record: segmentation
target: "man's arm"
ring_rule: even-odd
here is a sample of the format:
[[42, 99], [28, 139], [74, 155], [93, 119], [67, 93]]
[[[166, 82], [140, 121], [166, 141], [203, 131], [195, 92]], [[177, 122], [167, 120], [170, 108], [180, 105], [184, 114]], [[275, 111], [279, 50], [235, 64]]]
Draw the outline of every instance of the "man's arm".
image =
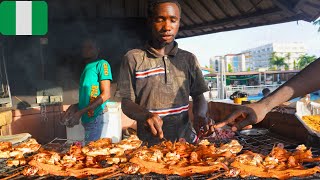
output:
[[[190, 96], [192, 97], [193, 103], [193, 110], [194, 120], [193, 125], [197, 133], [199, 134], [200, 128], [202, 127], [206, 128], [209, 122], [206, 116], [208, 109], [208, 105], [203, 94], [203, 93], [208, 91], [209, 90], [207, 85], [205, 82], [204, 77], [201, 70], [200, 65], [197, 60], [196, 55], [195, 57], [192, 53], [192, 61], [190, 61], [190, 78]], [[208, 129], [203, 129], [206, 130]]]
[[92, 103], [91, 103], [86, 107], [78, 111], [78, 112], [82, 117], [82, 115], [90, 110], [94, 110], [95, 109], [106, 101], [111, 97], [110, 94], [110, 80], [103, 80], [99, 82], [100, 88], [100, 95], [96, 97]]
[[[228, 116], [224, 121], [216, 125], [216, 127], [221, 127], [227, 124], [234, 124], [232, 128], [234, 131], [241, 129], [250, 125], [255, 124], [263, 120], [267, 113], [275, 107], [291, 99], [302, 96], [320, 89], [320, 58], [319, 58], [297, 74], [272, 93], [265, 98], [256, 103], [243, 106], [238, 106], [234, 108], [234, 112]], [[240, 116], [244, 120], [237, 121]]]
[[100, 95], [91, 103], [86, 107], [82, 109], [79, 110], [78, 108], [78, 104], [74, 104], [69, 107], [67, 111], [64, 115], [62, 119], [62, 123], [68, 126], [68, 127], [72, 127], [76, 124], [78, 124], [80, 119], [82, 115], [90, 110], [94, 110], [95, 109], [104, 102], [110, 98], [110, 80], [103, 80], [99, 82], [100, 86]]
[[121, 102], [122, 108], [123, 111], [125, 115], [134, 120], [144, 122], [150, 117], [151, 117], [152, 113], [151, 113], [146, 109], [140, 106], [129, 99], [125, 98], [123, 98]]
[[268, 111], [269, 111], [273, 109], [274, 107], [279, 105], [291, 99], [302, 96], [320, 89], [320, 58], [319, 58], [304, 69], [292, 78], [285, 83], [275, 91], [265, 98], [260, 101], [260, 103], [265, 104]]
[[161, 118], [156, 114], [154, 114], [150, 112], [146, 109], [133, 102], [129, 99], [123, 98], [121, 103], [122, 105], [122, 109], [124, 113], [125, 114], [130, 118], [134, 120], [139, 121], [150, 127], [150, 129], [151, 133], [155, 136], [159, 136], [159, 137], [161, 140], [164, 136], [162, 128], [163, 122]]
[[194, 127], [197, 133], [199, 133], [201, 127], [206, 127], [207, 123], [208, 123], [207, 120], [206, 116], [208, 109], [208, 104], [203, 94], [196, 96], [192, 96], [193, 101], [193, 105], [194, 123]]
[[132, 119], [140, 122], [149, 126], [151, 131], [153, 135], [158, 136], [162, 139], [163, 137], [163, 133], [162, 129], [163, 121], [158, 115], [150, 113], [148, 110], [135, 103], [135, 98], [136, 98], [134, 90], [135, 82], [135, 76], [134, 67], [135, 65], [133, 60], [134, 58], [131, 53], [127, 53], [124, 57], [123, 61], [121, 65], [118, 83], [118, 90], [122, 99], [121, 105], [123, 111], [125, 115]]

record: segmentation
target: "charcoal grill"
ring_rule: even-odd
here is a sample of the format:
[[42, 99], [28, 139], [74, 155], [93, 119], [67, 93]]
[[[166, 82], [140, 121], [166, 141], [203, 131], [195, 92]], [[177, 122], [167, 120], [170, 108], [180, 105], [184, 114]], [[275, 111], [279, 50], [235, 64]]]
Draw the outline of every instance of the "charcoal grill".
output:
[[[235, 137], [243, 147], [243, 151], [248, 150], [265, 155], [269, 154], [273, 147], [281, 142], [284, 146], [284, 148], [290, 151], [294, 151], [295, 149], [301, 142], [294, 141], [290, 139], [287, 139], [271, 132], [264, 135], [252, 136], [236, 133]], [[152, 173], [144, 175], [127, 175], [123, 174], [120, 176], [111, 179], [135, 180], [136, 179], [154, 180], [181, 179], [199, 180], [202, 179], [222, 179], [235, 180], [241, 178], [225, 178], [221, 177], [222, 173], [217, 172], [212, 174], [206, 175], [195, 175], [187, 178], [176, 175], [161, 175]], [[29, 179], [34, 179], [38, 180], [45, 179], [64, 180], [68, 180], [77, 179], [74, 177], [64, 177], [47, 175], [45, 176], [36, 176], [26, 177], [18, 173], [22, 171], [27, 165], [19, 167], [6, 167], [6, 160], [0, 159], [0, 178], [12, 179], [16, 180]], [[77, 142], [74, 140], [56, 138], [42, 147], [45, 148], [57, 143], [60, 144], [60, 152], [63, 153], [67, 151], [72, 143]], [[291, 178], [291, 180], [314, 179], [320, 179], [320, 172], [311, 176], [298, 178], [298, 177]], [[318, 161], [313, 163], [304, 163], [305, 167], [313, 167], [320, 164]], [[312, 148], [313, 155], [320, 156], [320, 148]], [[262, 179], [255, 177], [249, 177], [245, 179]], [[93, 176], [85, 179], [94, 179], [98, 177]], [[228, 143], [225, 141], [221, 143]]]

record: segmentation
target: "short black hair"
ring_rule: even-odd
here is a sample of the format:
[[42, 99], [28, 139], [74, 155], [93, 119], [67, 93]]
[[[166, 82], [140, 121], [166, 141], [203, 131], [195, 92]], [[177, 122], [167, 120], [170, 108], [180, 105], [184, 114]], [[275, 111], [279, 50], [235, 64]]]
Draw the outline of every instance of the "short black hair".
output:
[[265, 96], [269, 94], [270, 93], [270, 89], [269, 88], [265, 88], [262, 90], [262, 94]]
[[173, 3], [177, 5], [179, 9], [180, 15], [181, 13], [181, 7], [179, 1], [180, 0], [149, 0], [148, 3], [148, 13], [147, 11], [148, 15], [146, 15], [150, 18], [151, 17], [153, 17], [155, 9], [156, 6], [163, 3]]
[[94, 44], [96, 48], [99, 48], [99, 43], [96, 36], [91, 34], [83, 36], [81, 44], [85, 42], [86, 41], [90, 41]]

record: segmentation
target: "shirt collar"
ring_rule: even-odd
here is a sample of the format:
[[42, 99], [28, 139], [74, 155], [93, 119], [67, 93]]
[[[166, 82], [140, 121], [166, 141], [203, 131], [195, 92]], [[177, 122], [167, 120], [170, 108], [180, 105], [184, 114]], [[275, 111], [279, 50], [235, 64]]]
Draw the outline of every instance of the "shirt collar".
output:
[[[163, 55], [161, 54], [148, 43], [146, 43], [145, 47], [148, 53], [149, 53], [155, 57], [160, 58], [158, 57], [163, 57]], [[172, 50], [168, 53], [168, 56], [176, 56], [176, 55], [178, 51], [178, 44], [175, 40], [174, 42], [174, 46]]]

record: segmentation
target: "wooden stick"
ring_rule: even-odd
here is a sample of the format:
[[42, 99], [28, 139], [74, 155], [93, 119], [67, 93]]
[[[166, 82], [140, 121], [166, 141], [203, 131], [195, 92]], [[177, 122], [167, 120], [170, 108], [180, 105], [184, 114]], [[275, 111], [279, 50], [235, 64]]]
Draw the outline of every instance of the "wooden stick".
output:
[[223, 172], [221, 173], [220, 173], [212, 177], [207, 179], [208, 180], [213, 180], [218, 178], [222, 176], [223, 174], [224, 176], [224, 172]]
[[10, 176], [0, 179], [1, 180], [7, 180], [12, 178], [21, 174], [21, 172], [17, 172], [19, 173], [16, 173]]
[[103, 176], [100, 177], [95, 180], [102, 180], [108, 178], [116, 177], [117, 176], [121, 175], [123, 174], [119, 171], [116, 171], [116, 172]]

